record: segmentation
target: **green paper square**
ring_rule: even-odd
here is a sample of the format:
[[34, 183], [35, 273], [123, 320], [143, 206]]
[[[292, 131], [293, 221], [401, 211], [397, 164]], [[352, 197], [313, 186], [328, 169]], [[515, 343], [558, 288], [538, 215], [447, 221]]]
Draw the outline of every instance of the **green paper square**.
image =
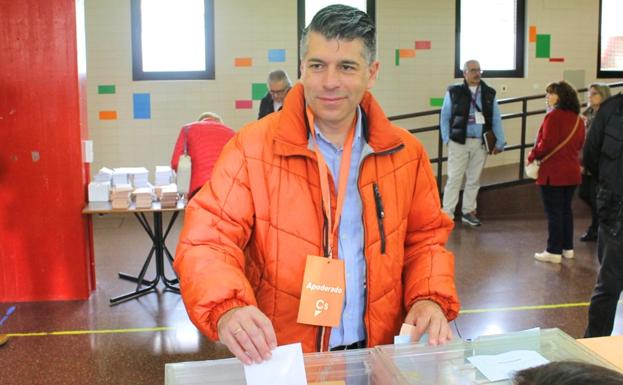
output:
[[430, 98], [430, 106], [433, 107], [442, 107], [444, 98]]
[[252, 86], [252, 100], [261, 100], [268, 92], [268, 87], [266, 83], [253, 83]]
[[395, 65], [398, 66], [399, 66], [400, 60], [400, 54], [399, 49], [396, 49], [395, 52]]
[[550, 47], [551, 35], [538, 35], [537, 33], [536, 40], [536, 58], [549, 58], [550, 56]]
[[98, 94], [115, 94], [116, 92], [116, 86], [114, 85], [99, 85], [98, 88]]

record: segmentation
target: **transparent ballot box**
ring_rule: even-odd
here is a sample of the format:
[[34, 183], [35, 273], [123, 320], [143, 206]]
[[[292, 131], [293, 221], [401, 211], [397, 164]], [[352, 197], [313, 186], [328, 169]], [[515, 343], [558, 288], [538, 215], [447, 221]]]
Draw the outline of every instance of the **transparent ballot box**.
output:
[[511, 384], [510, 380], [491, 382], [473, 365], [468, 361], [468, 357], [479, 355], [496, 355], [516, 350], [525, 350], [536, 351], [549, 361], [573, 360], [587, 362], [614, 369], [612, 365], [592, 352], [559, 329], [550, 329], [540, 330], [536, 329], [526, 331], [506, 334], [480, 337], [472, 341], [454, 341], [442, 346], [424, 346], [420, 344], [400, 345], [386, 345], [377, 347], [379, 361], [376, 366], [385, 366], [390, 373], [394, 373], [397, 383], [401, 385], [446, 385], [491, 384], [502, 385]]
[[[374, 349], [361, 349], [347, 351], [318, 353], [309, 353], [304, 355], [305, 370], [308, 384], [341, 381], [347, 385], [400, 385], [394, 378], [396, 374], [379, 364], [378, 355]], [[165, 364], [165, 385], [246, 385], [243, 364], [236, 358], [204, 361], [173, 363]]]

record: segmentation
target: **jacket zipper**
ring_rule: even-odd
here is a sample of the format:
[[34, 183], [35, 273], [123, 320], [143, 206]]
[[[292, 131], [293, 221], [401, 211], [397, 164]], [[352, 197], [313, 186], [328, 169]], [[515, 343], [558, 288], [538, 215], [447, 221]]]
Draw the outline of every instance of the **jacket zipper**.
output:
[[[330, 233], [328, 227], [328, 219], [325, 214], [324, 210], [322, 210], [323, 216], [323, 238], [322, 253], [325, 258], [329, 258], [329, 252], [328, 245]], [[318, 334], [317, 349], [318, 352], [324, 352], [324, 338], [326, 331], [326, 327], [322, 326], [320, 328], [320, 333]]]
[[384, 212], [382, 200], [378, 186], [376, 183], [373, 183], [373, 188], [376, 207], [378, 227], [379, 229], [381, 248], [381, 254], [385, 254], [386, 248], [386, 239], [384, 225], [384, 218], [385, 212]]
[[[366, 239], [367, 237], [365, 229], [363, 235], [363, 243], [362, 252], [364, 259], [366, 262], [366, 274], [364, 282], [364, 300], [363, 319], [365, 331], [366, 339], [366, 343], [369, 347], [370, 338], [368, 328], [366, 324], [366, 318], [368, 303], [368, 288], [369, 266], [366, 255], [365, 251]], [[373, 154], [380, 155], [389, 155], [394, 153], [400, 150], [404, 147], [404, 144], [400, 144], [400, 145], [388, 150]], [[363, 166], [365, 161], [371, 154], [366, 154], [363, 158], [360, 163], [359, 170], [359, 175], [360, 177]], [[359, 177], [358, 178], [357, 183], [358, 187], [357, 187], [360, 197], [360, 198], [363, 203], [363, 197], [361, 193], [361, 189], [359, 187]], [[362, 208], [362, 224], [366, 223], [363, 216], [363, 206]]]

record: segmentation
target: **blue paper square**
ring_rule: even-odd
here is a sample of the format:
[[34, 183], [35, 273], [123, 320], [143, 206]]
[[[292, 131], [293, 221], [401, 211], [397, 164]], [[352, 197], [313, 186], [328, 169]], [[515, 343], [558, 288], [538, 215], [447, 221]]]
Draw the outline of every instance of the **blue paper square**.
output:
[[286, 50], [284, 49], [269, 49], [268, 54], [268, 61], [271, 62], [285, 62], [286, 60]]
[[151, 119], [150, 93], [133, 93], [133, 111], [134, 119]]

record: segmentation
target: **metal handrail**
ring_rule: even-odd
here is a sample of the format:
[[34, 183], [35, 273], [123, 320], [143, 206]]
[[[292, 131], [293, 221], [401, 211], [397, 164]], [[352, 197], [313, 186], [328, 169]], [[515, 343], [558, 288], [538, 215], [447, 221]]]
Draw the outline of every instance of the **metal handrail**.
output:
[[[522, 183], [526, 180], [524, 173], [525, 152], [526, 148], [531, 148], [535, 143], [526, 143], [527, 123], [527, 118], [530, 116], [543, 114], [547, 113], [545, 109], [535, 109], [528, 112], [528, 101], [545, 98], [545, 93], [535, 95], [502, 99], [498, 100], [498, 105], [517, 103], [521, 103], [521, 112], [502, 114], [502, 120], [514, 119], [521, 118], [521, 130], [520, 143], [515, 145], [507, 145], [504, 151], [510, 151], [519, 150], [518, 175], [518, 179], [508, 182], [491, 184], [493, 186]], [[441, 194], [442, 189], [441, 183], [442, 179], [443, 163], [447, 161], [447, 157], [443, 157], [443, 143], [440, 133], [438, 136], [437, 157], [429, 160], [437, 165], [437, 184]], [[439, 120], [441, 109], [436, 109], [391, 116], [387, 117], [391, 121], [396, 121], [437, 115]], [[437, 131], [440, 132], [440, 127], [437, 123], [436, 125], [413, 128], [407, 130], [413, 134]], [[616, 82], [608, 84], [611, 89], [623, 87], [623, 82]], [[582, 88], [577, 90], [580, 94], [586, 92], [589, 88]]]

